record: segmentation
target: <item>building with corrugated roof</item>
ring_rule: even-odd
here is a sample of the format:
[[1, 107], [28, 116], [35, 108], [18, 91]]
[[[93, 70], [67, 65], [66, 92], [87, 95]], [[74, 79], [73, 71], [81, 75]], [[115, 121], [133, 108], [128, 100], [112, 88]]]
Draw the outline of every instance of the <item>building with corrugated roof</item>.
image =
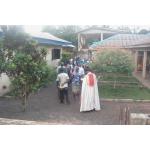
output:
[[137, 41], [133, 44], [126, 46], [126, 49], [130, 50], [134, 56], [134, 60], [135, 66], [134, 74], [137, 75], [137, 74], [144, 79], [149, 79], [150, 77], [150, 34], [146, 34], [147, 38], [146, 39], [142, 39], [141, 37], [141, 39]]
[[[53, 65], [53, 66], [57, 65], [61, 58], [62, 51], [66, 50], [72, 51], [74, 47], [71, 42], [58, 38], [48, 33], [40, 32], [42, 33], [30, 33], [30, 36], [35, 40], [36, 40], [39, 46], [40, 47], [42, 48], [43, 47], [47, 49], [48, 51], [47, 55], [46, 60], [48, 64], [49, 65]], [[0, 75], [0, 96], [4, 95], [5, 94], [9, 91], [10, 81], [8, 76], [4, 73]], [[3, 34], [1, 30], [0, 35], [0, 37], [3, 38]]]
[[[48, 51], [48, 53], [46, 59], [49, 65], [55, 65], [53, 66], [57, 65], [61, 58], [62, 51], [66, 51], [64, 50], [70, 51], [74, 51], [72, 50], [76, 47], [75, 46], [71, 44], [73, 43], [65, 40], [64, 40], [52, 35], [53, 34], [43, 32], [39, 32], [37, 33], [29, 33], [29, 34], [32, 38], [33, 39], [38, 42], [39, 47], [45, 47]], [[3, 34], [1, 30], [0, 35], [0, 37], [3, 37]]]
[[141, 73], [142, 77], [145, 79], [149, 73], [150, 71], [150, 34], [118, 34], [113, 36], [112, 36], [102, 41], [101, 41], [94, 43], [90, 46], [90, 50], [93, 51], [95, 51], [96, 54], [102, 50], [113, 49], [124, 49], [130, 51], [133, 57], [135, 65], [135, 72]]
[[103, 49], [115, 48], [119, 49], [123, 49], [130, 45], [134, 45], [135, 44], [139, 41], [143, 40], [143, 41], [147, 40], [150, 36], [149, 35], [141, 34], [118, 34], [113, 36], [112, 36], [102, 41], [97, 42], [92, 44], [90, 47], [91, 50], [98, 50], [96, 51]]
[[77, 33], [78, 35], [78, 52], [82, 53], [85, 56], [83, 57], [88, 57], [89, 59], [92, 55], [90, 49], [90, 45], [93, 43], [91, 42], [96, 42], [94, 43], [108, 39], [110, 37], [119, 33], [122, 34], [129, 33], [129, 32], [121, 30], [118, 30], [107, 27], [100, 27], [94, 26], [92, 27], [91, 27], [87, 29], [82, 30]]
[[46, 59], [49, 65], [54, 65], [55, 67], [58, 63], [60, 61], [62, 52], [67, 50], [68, 51], [74, 51], [72, 50], [76, 47], [75, 46], [71, 44], [73, 43], [59, 38], [50, 34], [50, 33], [41, 32], [39, 33], [30, 33], [30, 35], [33, 39], [37, 41], [40, 47], [45, 47], [48, 51], [48, 53]]

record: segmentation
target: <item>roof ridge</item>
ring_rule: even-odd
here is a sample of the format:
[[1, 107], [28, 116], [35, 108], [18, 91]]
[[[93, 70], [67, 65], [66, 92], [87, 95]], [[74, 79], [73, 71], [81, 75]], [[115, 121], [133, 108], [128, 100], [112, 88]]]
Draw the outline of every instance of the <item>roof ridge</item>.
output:
[[92, 27], [94, 26], [87, 28], [79, 31], [76, 33], [82, 33], [82, 32], [94, 29], [97, 30], [110, 30], [108, 31], [119, 32], [126, 33], [128, 32], [120, 29], [116, 29], [104, 27]]
[[90, 48], [95, 48], [106, 47], [111, 46], [109, 47], [119, 46], [124, 47], [128, 45], [132, 45], [131, 44], [133, 45], [133, 43], [138, 43], [139, 40], [140, 42], [142, 38], [143, 41], [146, 40], [148, 41], [149, 37], [150, 39], [149, 35], [141, 34], [133, 34], [135, 33], [129, 34], [122, 34], [118, 33], [118, 34], [112, 36], [108, 38], [91, 45]]
[[45, 32], [38, 32], [34, 33], [29, 33], [30, 36], [43, 39], [51, 40], [55, 41], [66, 42], [72, 44], [72, 42], [59, 38], [49, 33]]

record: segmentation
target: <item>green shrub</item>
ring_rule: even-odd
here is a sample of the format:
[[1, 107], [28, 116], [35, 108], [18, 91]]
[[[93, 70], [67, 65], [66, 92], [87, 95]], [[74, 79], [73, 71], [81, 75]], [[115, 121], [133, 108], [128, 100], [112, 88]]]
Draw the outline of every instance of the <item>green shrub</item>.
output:
[[124, 50], [107, 50], [100, 52], [97, 56], [95, 62], [91, 64], [91, 67], [97, 72], [101, 72], [108, 73], [106, 72], [113, 73], [126, 73], [130, 74], [133, 70], [134, 66], [133, 65], [133, 61], [132, 57], [130, 53]]
[[23, 101], [22, 102], [23, 106], [23, 110], [25, 111], [27, 102], [27, 100], [30, 94], [37, 91], [41, 88], [50, 83], [55, 77], [55, 73], [54, 69], [49, 67], [46, 62], [45, 59], [47, 54], [47, 50], [43, 48], [38, 48], [37, 42], [33, 40], [23, 32], [19, 30], [15, 31], [17, 27], [13, 28], [8, 28], [4, 33], [4, 38], [0, 46], [0, 69], [4, 72], [9, 76], [12, 83], [11, 88], [12, 92], [15, 97]]
[[62, 55], [62, 59], [61, 60], [62, 62], [66, 62], [70, 60], [68, 59], [71, 59], [72, 55], [70, 52], [63, 52]]
[[9, 72], [9, 76], [11, 80], [12, 84], [12, 87], [13, 95], [22, 100], [23, 100], [24, 103], [26, 103], [26, 100], [30, 94], [37, 91], [42, 87], [43, 87], [48, 84], [54, 79], [54, 74], [55, 76], [54, 70], [47, 65], [46, 61], [43, 60], [39, 61], [35, 60], [32, 56], [24, 53], [15, 53], [13, 57], [10, 62], [7, 63], [7, 71]]

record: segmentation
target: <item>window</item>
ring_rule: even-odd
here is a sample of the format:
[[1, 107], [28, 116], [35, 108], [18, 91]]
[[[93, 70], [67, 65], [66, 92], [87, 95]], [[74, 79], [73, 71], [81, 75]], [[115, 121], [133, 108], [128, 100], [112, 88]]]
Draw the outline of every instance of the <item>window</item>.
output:
[[56, 59], [60, 59], [60, 49], [52, 49], [52, 60]]

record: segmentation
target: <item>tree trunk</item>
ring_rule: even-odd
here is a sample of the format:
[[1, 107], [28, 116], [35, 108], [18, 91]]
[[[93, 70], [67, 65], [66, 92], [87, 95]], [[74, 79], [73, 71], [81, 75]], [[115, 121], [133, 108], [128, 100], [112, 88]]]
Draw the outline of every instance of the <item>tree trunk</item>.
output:
[[27, 111], [26, 110], [27, 104], [27, 97], [25, 95], [22, 100], [23, 112]]
[[114, 88], [113, 86], [114, 90], [116, 88], [116, 84], [117, 80], [116, 82], [116, 76], [114, 74], [114, 81], [115, 79], [114, 84]]
[[23, 111], [24, 113], [26, 111], [27, 105], [27, 96], [26, 85], [25, 85], [23, 97], [22, 101]]

